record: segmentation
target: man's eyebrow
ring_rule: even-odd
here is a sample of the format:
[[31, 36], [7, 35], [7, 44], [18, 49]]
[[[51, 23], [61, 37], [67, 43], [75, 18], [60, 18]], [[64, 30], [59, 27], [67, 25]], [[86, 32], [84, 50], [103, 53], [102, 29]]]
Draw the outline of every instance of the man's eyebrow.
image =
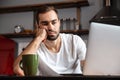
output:
[[48, 23], [48, 21], [41, 21], [41, 23]]
[[57, 19], [53, 19], [55, 20], [51, 20], [53, 21], [57, 21]]
[[49, 23], [47, 22], [57, 21], [57, 19], [53, 19], [55, 20], [47, 21], [41, 21], [41, 23]]

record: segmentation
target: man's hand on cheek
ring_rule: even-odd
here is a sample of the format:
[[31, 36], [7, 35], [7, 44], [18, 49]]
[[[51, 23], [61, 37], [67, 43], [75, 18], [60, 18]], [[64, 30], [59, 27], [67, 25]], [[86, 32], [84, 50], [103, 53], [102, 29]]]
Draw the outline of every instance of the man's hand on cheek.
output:
[[36, 37], [40, 37], [42, 40], [42, 41], [46, 40], [47, 36], [47, 33], [45, 29], [42, 29], [38, 28], [38, 30], [36, 32]]

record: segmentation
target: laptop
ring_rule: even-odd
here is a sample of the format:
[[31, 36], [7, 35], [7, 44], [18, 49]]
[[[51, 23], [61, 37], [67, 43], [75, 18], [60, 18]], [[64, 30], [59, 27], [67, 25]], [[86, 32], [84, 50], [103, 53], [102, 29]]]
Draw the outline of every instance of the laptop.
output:
[[91, 22], [90, 26], [90, 30], [88, 39], [87, 50], [85, 64], [83, 70], [83, 75], [111, 75], [120, 76], [120, 26], [116, 25], [107, 24], [94, 22]]

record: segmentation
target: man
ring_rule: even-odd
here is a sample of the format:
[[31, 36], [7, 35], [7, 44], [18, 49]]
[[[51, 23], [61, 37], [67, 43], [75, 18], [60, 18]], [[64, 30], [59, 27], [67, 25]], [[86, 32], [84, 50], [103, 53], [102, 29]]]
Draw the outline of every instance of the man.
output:
[[54, 7], [50, 6], [44, 6], [42, 7], [41, 7], [37, 14], [37, 23], [38, 29], [36, 31], [36, 36], [31, 42], [25, 49], [17, 58], [14, 63], [14, 70], [15, 74], [19, 75], [20, 76], [24, 76], [24, 72], [23, 71], [19, 66], [19, 64], [22, 58], [20, 57], [24, 54], [28, 54], [29, 53], [33, 54], [34, 53], [39, 55], [40, 60], [41, 62], [42, 60], [42, 65], [40, 61], [39, 65], [38, 69], [39, 71], [39, 75], [53, 75], [49, 73], [49, 70], [44, 69], [43, 64], [43, 63], [50, 69], [59, 74], [80, 74], [82, 73], [81, 66], [82, 61], [85, 59], [86, 50], [86, 46], [82, 39], [78, 36], [76, 35], [60, 33], [60, 21], [58, 17], [58, 13], [56, 9]]

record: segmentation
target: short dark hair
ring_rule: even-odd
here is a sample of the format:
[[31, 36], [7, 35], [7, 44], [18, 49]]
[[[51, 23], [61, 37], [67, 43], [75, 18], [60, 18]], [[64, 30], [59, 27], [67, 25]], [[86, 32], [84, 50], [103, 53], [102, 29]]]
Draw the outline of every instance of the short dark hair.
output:
[[58, 13], [57, 9], [53, 6], [46, 5], [42, 5], [37, 11], [36, 15], [37, 23], [39, 23], [39, 17], [38, 19], [39, 14], [45, 13], [52, 10], [56, 12], [57, 15]]

